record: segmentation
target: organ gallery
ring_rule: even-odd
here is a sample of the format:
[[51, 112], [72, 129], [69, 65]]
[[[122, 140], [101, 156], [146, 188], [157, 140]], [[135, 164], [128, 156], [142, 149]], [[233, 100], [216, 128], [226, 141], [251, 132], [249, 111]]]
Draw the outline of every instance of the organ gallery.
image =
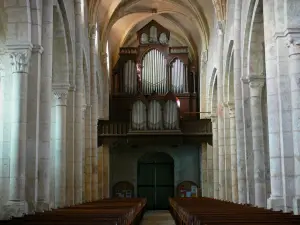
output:
[[190, 59], [188, 48], [187, 46], [169, 46], [170, 35], [170, 31], [165, 28], [153, 20], [137, 32], [138, 47], [121, 47], [119, 53], [119, 59], [113, 70], [112, 82], [112, 94], [110, 106], [111, 111], [110, 116], [110, 120], [123, 121], [130, 120], [130, 130], [179, 130], [180, 118], [189, 117], [191, 116], [197, 118], [197, 116], [194, 112], [198, 111], [198, 98], [196, 94], [198, 91], [198, 85], [197, 66], [195, 61]]

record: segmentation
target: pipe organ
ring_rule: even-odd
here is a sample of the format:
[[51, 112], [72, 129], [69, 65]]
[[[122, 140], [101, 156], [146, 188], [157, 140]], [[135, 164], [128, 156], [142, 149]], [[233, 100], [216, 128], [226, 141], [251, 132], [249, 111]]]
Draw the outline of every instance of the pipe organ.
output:
[[171, 32], [153, 20], [137, 32], [137, 39], [140, 44], [136, 47], [124, 47], [120, 48], [118, 61], [113, 69], [112, 83], [110, 103], [110, 120], [125, 121], [130, 120], [131, 129], [136, 131], [149, 130], [175, 130], [179, 129], [180, 122], [180, 118], [184, 117], [186, 112], [196, 112], [198, 107], [197, 105], [198, 79], [196, 71], [197, 66], [195, 62], [189, 58], [188, 47], [184, 46], [169, 46]]
[[164, 55], [159, 51], [155, 49], [153, 49], [146, 53], [142, 60], [142, 73], [141, 77], [142, 77], [141, 81], [142, 85], [142, 93], [146, 94], [150, 94], [153, 92], [155, 92], [159, 94], [164, 94], [168, 91], [167, 88], [167, 76], [166, 61]]

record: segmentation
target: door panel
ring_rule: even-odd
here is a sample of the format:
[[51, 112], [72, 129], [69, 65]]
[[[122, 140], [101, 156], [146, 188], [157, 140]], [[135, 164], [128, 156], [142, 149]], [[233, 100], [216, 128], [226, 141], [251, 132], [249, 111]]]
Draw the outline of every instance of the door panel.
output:
[[147, 209], [151, 210], [158, 209], [168, 209], [169, 205], [168, 198], [174, 196], [174, 163], [160, 163], [162, 162], [157, 163], [153, 163], [139, 163], [138, 168], [138, 196], [147, 198]]
[[139, 164], [138, 178], [139, 184], [140, 185], [152, 185], [153, 187], [155, 180], [154, 182], [155, 172], [155, 168], [154, 164]]
[[173, 197], [174, 195], [173, 196], [174, 191], [174, 187], [172, 185], [171, 187], [169, 186], [165, 187], [161, 186], [157, 186], [156, 189], [156, 200], [155, 209], [160, 210], [164, 210], [169, 208], [169, 197]]
[[154, 193], [155, 195], [154, 188], [155, 187], [139, 187], [138, 189], [139, 197], [147, 198], [147, 209], [151, 209], [149, 210], [155, 209], [155, 198]]
[[156, 171], [156, 184], [157, 186], [162, 185], [173, 185], [174, 183], [173, 175], [173, 171], [174, 169], [173, 164], [157, 164], [155, 165]]

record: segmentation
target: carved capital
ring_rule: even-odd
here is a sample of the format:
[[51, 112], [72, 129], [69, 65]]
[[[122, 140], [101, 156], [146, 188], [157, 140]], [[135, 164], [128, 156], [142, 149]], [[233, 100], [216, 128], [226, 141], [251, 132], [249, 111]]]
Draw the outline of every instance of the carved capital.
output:
[[10, 52], [9, 55], [11, 62], [12, 69], [12, 73], [28, 73], [28, 71], [31, 55], [31, 49], [26, 49], [24, 50], [19, 50]]
[[54, 91], [53, 89], [53, 94], [54, 94], [56, 102], [56, 106], [67, 106], [68, 96], [68, 90], [62, 89], [55, 89]]
[[218, 21], [217, 28], [217, 32], [219, 36], [225, 35], [224, 34], [223, 22], [222, 21]]
[[208, 50], [204, 51], [201, 53], [201, 63], [207, 63], [208, 59]]
[[69, 90], [71, 92], [75, 92], [76, 90], [76, 85], [70, 85]]
[[287, 46], [289, 49], [289, 56], [300, 54], [300, 35], [288, 35]]
[[96, 35], [97, 28], [97, 24], [89, 24], [88, 30], [89, 28], [88, 32], [90, 40], [91, 39], [95, 39]]
[[211, 122], [213, 123], [217, 122], [218, 117], [217, 116], [216, 114], [211, 114], [210, 118], [211, 116]]
[[257, 89], [261, 90], [264, 87], [265, 83], [265, 77], [263, 76], [248, 76], [247, 78], [249, 83], [249, 87], [253, 89]]
[[249, 81], [247, 77], [241, 77], [240, 79], [243, 84], [249, 84]]
[[231, 101], [227, 101], [229, 102], [226, 102], [226, 104], [229, 110], [229, 115], [230, 117], [234, 117], [235, 115], [235, 103]]
[[81, 108], [82, 114], [82, 118], [84, 121], [85, 117], [85, 113], [87, 108], [87, 106], [85, 103], [84, 106], [83, 104]]
[[212, 0], [215, 10], [216, 16], [219, 22], [220, 21], [224, 21], [226, 18], [226, 13], [227, 9], [226, 11], [227, 0]]

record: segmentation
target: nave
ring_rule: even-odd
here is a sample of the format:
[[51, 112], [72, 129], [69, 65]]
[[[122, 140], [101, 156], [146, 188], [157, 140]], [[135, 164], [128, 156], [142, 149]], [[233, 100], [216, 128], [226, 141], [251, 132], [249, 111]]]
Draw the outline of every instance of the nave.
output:
[[125, 198], [104, 199], [99, 201], [86, 203], [70, 207], [55, 209], [46, 212], [36, 213], [33, 215], [26, 215], [22, 217], [15, 217], [7, 221], [0, 221], [0, 224], [17, 224], [36, 225], [40, 224], [47, 225], [53, 224], [57, 225], [64, 224], [74, 224], [78, 225], [89, 224], [112, 225], [180, 225], [198, 225], [202, 224], [211, 225], [223, 224], [228, 225], [274, 225], [278, 224], [291, 225], [300, 225], [300, 216], [289, 213], [285, 213], [252, 206], [248, 204], [236, 204], [228, 201], [224, 201], [203, 197], [196, 198], [169, 198], [169, 210], [146, 211], [146, 207], [147, 199], [137, 198]]

